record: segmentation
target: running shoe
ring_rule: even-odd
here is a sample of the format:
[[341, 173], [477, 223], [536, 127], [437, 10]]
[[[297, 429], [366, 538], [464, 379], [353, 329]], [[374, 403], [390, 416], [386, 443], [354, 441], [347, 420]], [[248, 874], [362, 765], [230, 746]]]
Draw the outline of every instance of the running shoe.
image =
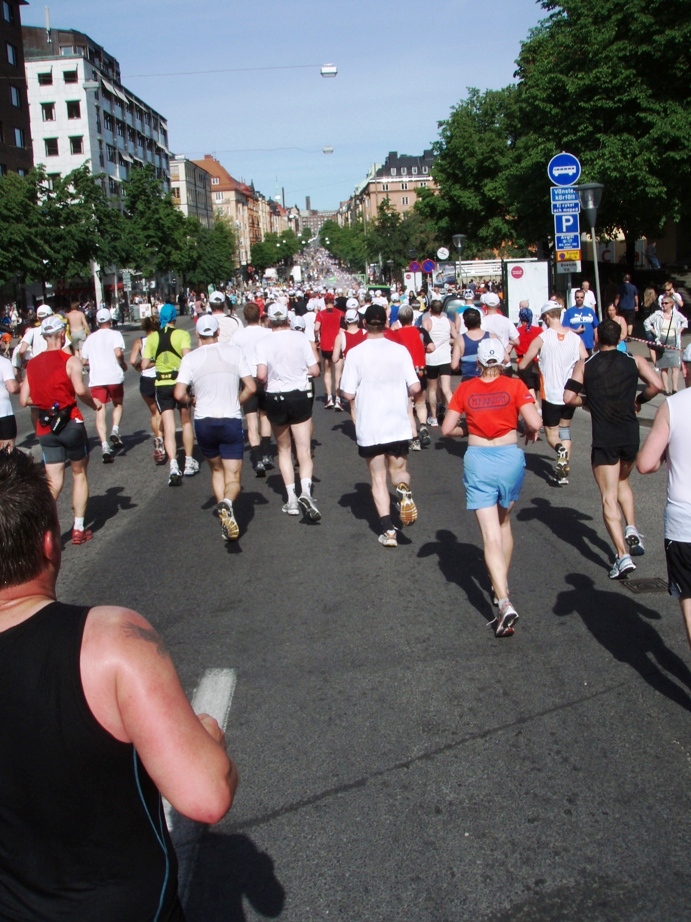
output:
[[333, 409], [334, 407], [334, 402], [333, 397], [329, 396], [326, 401], [325, 405], [325, 409]]
[[386, 547], [397, 547], [397, 535], [395, 529], [387, 531], [380, 535], [378, 539], [379, 543]]
[[194, 458], [190, 457], [186, 457], [185, 459], [184, 476], [193, 476], [199, 472], [200, 467], [198, 462]]
[[93, 532], [89, 529], [79, 529], [73, 528], [71, 539], [71, 543], [75, 545], [80, 545], [90, 541], [93, 537]]
[[630, 525], [626, 527], [625, 534], [625, 542], [629, 548], [630, 552], [630, 556], [643, 556], [645, 552], [645, 549], [643, 537], [635, 526]]
[[300, 508], [297, 497], [295, 495], [290, 499], [283, 505], [282, 510], [285, 514], [296, 516], [300, 514]]
[[234, 515], [233, 510], [224, 502], [220, 502], [216, 508], [218, 517], [221, 524], [221, 535], [223, 540], [227, 542], [236, 540], [239, 536], [239, 527]]
[[339, 412], [343, 412], [343, 407], [341, 403], [340, 398], [336, 397], [334, 401], [334, 410]]
[[414, 451], [421, 451], [421, 443], [419, 438], [415, 438], [409, 441], [409, 450]]
[[102, 457], [103, 463], [112, 463], [114, 460], [114, 455], [112, 449], [105, 441], [102, 445]]
[[259, 461], [254, 467], [255, 473], [258, 478], [262, 478], [266, 476], [266, 469], [265, 465], [263, 461]]
[[176, 461], [172, 461], [170, 465], [170, 469], [168, 485], [171, 486], [177, 486], [181, 485], [182, 481], [182, 474]]
[[165, 464], [166, 458], [163, 439], [155, 436], [154, 441], [153, 461], [157, 464]]
[[263, 455], [262, 462], [266, 471], [274, 469], [274, 465], [273, 460], [270, 455]]
[[417, 520], [418, 514], [416, 506], [410, 488], [404, 483], [400, 483], [395, 490], [399, 501], [397, 507], [400, 513], [401, 520], [404, 525], [410, 526]]
[[556, 446], [557, 455], [556, 474], [557, 476], [568, 477], [570, 471], [568, 450], [559, 442]]
[[298, 500], [299, 506], [305, 515], [309, 517], [313, 521], [319, 521], [321, 518], [321, 514], [318, 509], [312, 496], [308, 493], [302, 493]]
[[114, 428], [113, 429], [110, 436], [110, 441], [113, 446], [118, 447], [123, 447], [123, 442], [118, 429]]
[[419, 435], [419, 439], [422, 447], [428, 447], [431, 443], [431, 437], [427, 426], [423, 425], [424, 426], [420, 426]]
[[427, 426], [434, 428], [438, 427], [439, 423], [436, 417], [428, 416], [427, 421]]
[[609, 578], [613, 580], [625, 579], [629, 573], [634, 571], [636, 567], [632, 560], [630, 555], [626, 554], [621, 557], [616, 557], [613, 565], [609, 572]]
[[495, 632], [496, 637], [510, 636], [514, 632], [513, 627], [519, 616], [515, 609], [509, 600], [505, 599], [499, 607], [499, 615]]

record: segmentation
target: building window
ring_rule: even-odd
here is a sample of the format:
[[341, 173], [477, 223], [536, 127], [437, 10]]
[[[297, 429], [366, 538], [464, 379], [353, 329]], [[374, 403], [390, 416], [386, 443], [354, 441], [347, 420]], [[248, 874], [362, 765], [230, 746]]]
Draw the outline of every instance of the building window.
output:
[[215, 198], [216, 202], [223, 202], [224, 194], [223, 192], [216, 192], [215, 194]]
[[46, 181], [47, 179], [47, 185], [50, 190], [54, 190], [56, 184], [59, 180], [62, 174], [58, 173], [51, 173], [47, 174]]
[[427, 174], [428, 172], [428, 168], [427, 166], [423, 166], [422, 169], [423, 174]]
[[114, 146], [107, 144], [106, 146], [107, 154], [107, 158], [109, 162], [116, 163], [116, 150]]
[[111, 195], [119, 195], [119, 184], [113, 178], [109, 178], [109, 191]]
[[17, 169], [17, 174], [22, 177], [26, 177], [28, 175], [28, 171], [25, 169]]
[[53, 78], [52, 71], [47, 72], [41, 72], [37, 74], [38, 80], [39, 85], [44, 86], [53, 84]]
[[44, 138], [45, 152], [46, 156], [50, 157], [59, 155], [58, 142], [58, 138]]
[[70, 146], [71, 154], [83, 154], [83, 136], [73, 136], [69, 138], [70, 142]]
[[15, 128], [14, 130], [15, 146], [18, 148], [25, 148], [25, 138], [23, 129], [19, 128]]
[[112, 116], [108, 113], [104, 113], [104, 123], [106, 130], [112, 132], [114, 127], [114, 121]]
[[212, 177], [211, 180], [211, 185], [216, 185], [220, 184], [220, 178], [218, 177]]
[[392, 176], [395, 176], [397, 173], [397, 169], [395, 168], [391, 168], [390, 172]]
[[10, 97], [11, 105], [16, 108], [21, 108], [21, 99], [20, 90], [14, 86], [10, 86]]
[[81, 118], [81, 110], [79, 101], [66, 101], [67, 115], [68, 119], [77, 119]]
[[14, 19], [14, 11], [13, 7], [10, 3], [3, 0], [2, 5], [2, 11], [3, 19], [7, 22], [13, 24], [15, 20]]
[[413, 175], [417, 175], [418, 171], [418, 168], [416, 167], [412, 167], [412, 173]]
[[171, 194], [173, 199], [180, 201], [181, 196], [180, 195], [180, 189], [176, 187], [175, 187], [171, 189]]
[[10, 65], [17, 66], [17, 51], [16, 46], [11, 43], [7, 42], [6, 44], [7, 60]]
[[63, 72], [64, 82], [67, 84], [78, 83], [78, 72], [75, 68], [75, 70], [65, 71]]
[[125, 135], [125, 126], [123, 122], [116, 120], [117, 135], [124, 139]]
[[407, 169], [406, 167], [402, 167], [401, 170], [401, 175], [407, 175]]
[[389, 191], [389, 184], [387, 183], [383, 183], [382, 186], [382, 191], [387, 192]]
[[42, 103], [41, 105], [42, 119], [44, 122], [53, 121], [55, 120], [55, 104], [51, 102], [49, 103]]
[[401, 190], [406, 191], [408, 188], [408, 183], [406, 182], [402, 182], [401, 185]]

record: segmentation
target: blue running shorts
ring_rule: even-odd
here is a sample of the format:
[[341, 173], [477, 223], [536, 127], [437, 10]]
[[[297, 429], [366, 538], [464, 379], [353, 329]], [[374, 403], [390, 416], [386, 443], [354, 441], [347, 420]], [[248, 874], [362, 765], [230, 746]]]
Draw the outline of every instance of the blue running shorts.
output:
[[507, 446], [491, 447], [470, 446], [465, 453], [463, 479], [466, 492], [466, 509], [471, 510], [489, 508], [498, 504], [504, 508], [509, 508], [519, 497], [525, 474], [525, 454], [516, 444]]

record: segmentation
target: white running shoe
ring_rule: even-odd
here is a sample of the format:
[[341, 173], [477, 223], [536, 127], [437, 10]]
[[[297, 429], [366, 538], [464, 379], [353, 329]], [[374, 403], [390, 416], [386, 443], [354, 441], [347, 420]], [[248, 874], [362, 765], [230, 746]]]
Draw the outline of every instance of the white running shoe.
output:
[[188, 456], [185, 459], [184, 476], [193, 476], [199, 472], [200, 466], [198, 462], [193, 458]]
[[630, 555], [626, 554], [621, 557], [616, 557], [613, 565], [609, 573], [609, 578], [613, 580], [625, 579], [629, 573], [634, 571], [636, 567], [632, 560]]
[[234, 515], [233, 511], [225, 502], [221, 502], [216, 506], [217, 515], [221, 524], [221, 533], [223, 540], [227, 542], [236, 540], [239, 536], [239, 527]]
[[282, 510], [285, 514], [296, 516], [300, 514], [300, 508], [297, 497], [293, 496], [283, 505]]
[[170, 463], [170, 469], [168, 485], [171, 486], [177, 486], [181, 485], [182, 481], [182, 475], [176, 460]]
[[409, 486], [404, 483], [399, 483], [396, 489], [398, 500], [397, 507], [400, 513], [401, 520], [404, 525], [411, 525], [417, 520], [418, 512]]
[[644, 538], [634, 525], [628, 525], [625, 530], [625, 541], [630, 551], [630, 556], [643, 556], [645, 553]]
[[386, 547], [397, 547], [397, 535], [395, 529], [392, 529], [381, 534], [378, 539], [379, 543]]
[[313, 521], [319, 521], [321, 518], [321, 514], [318, 509], [312, 496], [308, 493], [303, 492], [298, 499], [299, 506], [303, 513]]

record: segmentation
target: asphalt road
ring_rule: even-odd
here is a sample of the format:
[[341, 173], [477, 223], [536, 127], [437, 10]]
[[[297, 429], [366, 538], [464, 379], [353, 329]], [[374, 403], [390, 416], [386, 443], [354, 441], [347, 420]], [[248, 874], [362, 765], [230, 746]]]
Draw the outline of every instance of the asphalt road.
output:
[[[421, 515], [394, 550], [381, 548], [364, 464], [357, 455], [349, 418], [315, 406], [315, 494], [324, 518], [318, 524], [283, 515], [280, 476], [255, 479], [247, 461], [237, 511], [242, 538], [228, 547], [221, 541], [206, 468], [175, 490], [167, 487], [167, 469], [154, 467], [146, 411], [130, 369], [122, 428], [125, 446], [112, 465], [103, 465], [97, 448], [90, 467], [92, 543], [65, 547], [58, 593], [67, 602], [124, 604], [143, 612], [164, 635], [191, 698], [206, 669], [232, 669], [237, 678], [227, 735], [242, 778], [235, 805], [223, 822], [202, 834], [188, 887], [187, 910], [191, 922], [350, 920], [471, 920], [475, 922], [598, 922], [602, 920], [685, 922], [691, 917], [689, 858], [691, 781], [691, 662], [677, 604], [663, 591], [638, 595], [607, 577], [611, 554], [589, 465], [590, 419], [578, 410], [570, 485], [559, 489], [546, 482], [554, 457], [543, 441], [527, 449], [527, 477], [514, 518], [516, 547], [510, 585], [520, 617], [514, 638], [497, 641], [485, 625], [493, 616], [475, 517], [464, 509], [461, 442], [446, 445], [435, 431], [431, 449], [411, 455], [412, 489]], [[635, 578], [665, 577], [662, 531], [665, 477], [633, 477], [640, 528], [648, 541]], [[65, 541], [72, 526], [68, 493], [59, 502]], [[27, 411], [19, 411], [22, 445], [31, 446]], [[648, 427], [659, 398], [642, 412], [642, 434]], [[89, 432], [95, 436], [92, 412], [85, 411]]]

